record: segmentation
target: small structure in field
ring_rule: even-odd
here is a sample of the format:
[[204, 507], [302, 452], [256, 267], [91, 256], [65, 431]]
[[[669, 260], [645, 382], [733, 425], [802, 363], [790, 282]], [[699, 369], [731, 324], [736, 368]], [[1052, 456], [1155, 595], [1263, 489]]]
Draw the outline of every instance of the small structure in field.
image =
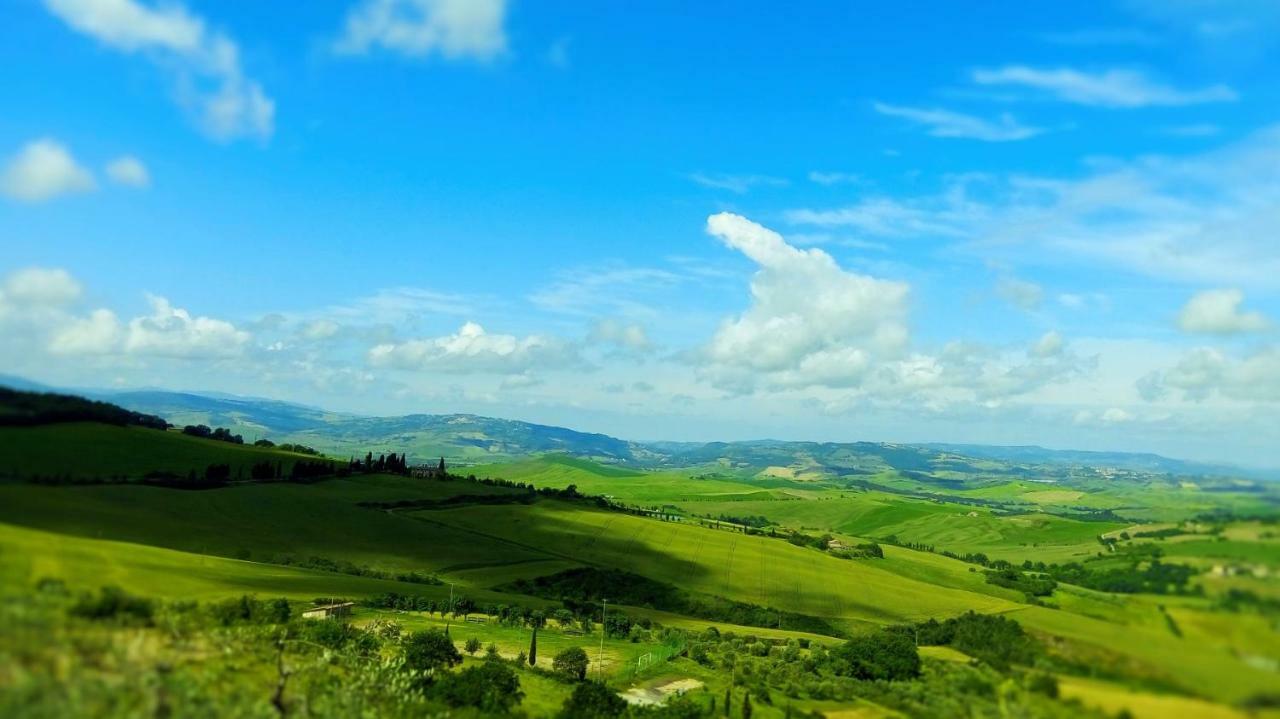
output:
[[845, 550], [850, 548], [838, 539], [833, 538], [827, 541], [827, 549], [833, 551]]
[[350, 616], [354, 602], [344, 602], [340, 603], [318, 606], [302, 611], [302, 617], [309, 619], [324, 619], [328, 618]]

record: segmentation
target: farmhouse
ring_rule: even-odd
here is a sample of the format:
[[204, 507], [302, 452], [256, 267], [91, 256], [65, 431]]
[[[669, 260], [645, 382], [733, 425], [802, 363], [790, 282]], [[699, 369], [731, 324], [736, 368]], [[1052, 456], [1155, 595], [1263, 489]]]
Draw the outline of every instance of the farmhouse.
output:
[[833, 538], [827, 541], [827, 550], [838, 551], [848, 549], [848, 546], [846, 545], [838, 539]]
[[348, 616], [351, 612], [354, 602], [345, 602], [319, 606], [302, 611], [302, 617], [309, 619], [322, 619], [334, 617]]

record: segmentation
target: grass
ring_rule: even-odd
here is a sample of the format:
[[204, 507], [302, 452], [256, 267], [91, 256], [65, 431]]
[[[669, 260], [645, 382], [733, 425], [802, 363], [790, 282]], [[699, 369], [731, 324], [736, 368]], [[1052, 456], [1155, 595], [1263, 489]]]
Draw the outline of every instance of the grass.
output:
[[[135, 485], [45, 486], [0, 482], [0, 579], [12, 586], [29, 586], [40, 577], [60, 577], [75, 589], [113, 583], [152, 597], [212, 599], [249, 594], [307, 600], [317, 596], [364, 596], [391, 591], [445, 598], [449, 589], [266, 564], [281, 555], [317, 556], [380, 569], [437, 572], [478, 601], [546, 606], [550, 603], [494, 592], [496, 586], [584, 565], [623, 569], [694, 592], [828, 619], [851, 632], [970, 611], [1006, 613], [1049, 641], [1054, 651], [1105, 676], [1124, 675], [1148, 688], [1139, 691], [1104, 681], [1064, 678], [1064, 693], [1112, 711], [1127, 707], [1137, 716], [1236, 716], [1224, 707], [1148, 690], [1161, 685], [1226, 703], [1274, 688], [1280, 647], [1272, 617], [1224, 614], [1211, 598], [1118, 596], [1061, 585], [1045, 606], [1029, 606], [1019, 593], [987, 584], [980, 568], [931, 553], [886, 545], [884, 560], [844, 560], [778, 539], [626, 514], [563, 501], [385, 511], [360, 504], [512, 491], [486, 485], [369, 475], [304, 484], [242, 484], [192, 492]], [[1005, 516], [986, 507], [908, 497], [888, 491], [840, 488], [827, 481], [799, 481], [751, 467], [698, 478], [707, 468], [644, 472], [557, 455], [467, 470], [548, 487], [576, 484], [580, 491], [639, 506], [675, 506], [688, 515], [764, 516], [780, 527], [832, 532], [852, 541], [891, 535], [961, 554], [980, 551], [993, 558], [1068, 561], [1100, 552], [1095, 536], [1132, 526], [1133, 522], [1086, 522], [1040, 511]], [[106, 476], [280, 459], [283, 453], [134, 428], [69, 425], [52, 428], [0, 430], [0, 469], [53, 475]], [[1109, 487], [1070, 488], [997, 478], [952, 491], [956, 496], [1043, 506], [1134, 506], [1143, 494]], [[1268, 525], [1230, 527], [1230, 542], [1191, 536], [1158, 543], [1170, 558], [1202, 564], [1229, 561], [1274, 565], [1278, 546]], [[1216, 494], [1169, 483], [1146, 488], [1152, 498], [1134, 517], [1148, 521], [1219, 501]], [[833, 641], [789, 630], [739, 627], [642, 608], [625, 608], [628, 614], [699, 632], [711, 624], [743, 634]], [[528, 630], [453, 622], [459, 642], [472, 635], [510, 655], [527, 647]], [[562, 684], [523, 671], [529, 713], [552, 714], [567, 691]], [[683, 660], [660, 666], [644, 677], [705, 676], [710, 689], [724, 685], [714, 672]], [[655, 644], [609, 641], [605, 653], [621, 669]], [[1234, 585], [1274, 591], [1274, 582], [1256, 577], [1204, 578], [1212, 593]], [[583, 638], [549, 630], [538, 637], [543, 661]], [[407, 628], [434, 626], [442, 621], [418, 614], [393, 614]], [[958, 652], [928, 650], [931, 660], [966, 661]], [[922, 483], [883, 473], [903, 487]], [[877, 712], [871, 705], [841, 711]]]
[[884, 569], [878, 562], [841, 560], [820, 552], [775, 539], [584, 508], [560, 502], [542, 502], [533, 513], [512, 505], [467, 507], [445, 512], [415, 512], [423, 520], [533, 547], [599, 566], [621, 568], [694, 591], [815, 616], [879, 624], [955, 615], [969, 609], [996, 611], [1012, 608], [1010, 602], [983, 594], [933, 585]]
[[209, 464], [230, 464], [233, 479], [242, 470], [245, 476], [253, 464], [265, 461], [282, 463], [286, 473], [297, 460], [317, 459], [310, 456], [198, 438], [176, 432], [88, 423], [71, 423], [33, 427], [7, 427], [0, 430], [0, 475], [88, 478], [108, 478], [118, 476], [139, 478], [150, 472], [170, 472], [183, 476], [193, 469], [200, 475]]
[[1079, 700], [1087, 706], [1100, 709], [1110, 714], [1118, 714], [1122, 711], [1127, 711], [1136, 719], [1168, 719], [1172, 717], [1195, 717], [1199, 719], [1244, 719], [1247, 715], [1233, 708], [1193, 698], [1147, 692], [1104, 681], [1063, 676], [1059, 678], [1059, 685], [1062, 696]]

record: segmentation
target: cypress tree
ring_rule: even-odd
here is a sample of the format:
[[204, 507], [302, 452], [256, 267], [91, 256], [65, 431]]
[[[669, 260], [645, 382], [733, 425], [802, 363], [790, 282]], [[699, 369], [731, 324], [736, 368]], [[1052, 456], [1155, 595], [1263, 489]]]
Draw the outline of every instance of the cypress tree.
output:
[[728, 687], [725, 691], [723, 710], [726, 717], [730, 716], [731, 704], [731, 694], [732, 688]]
[[536, 666], [537, 650], [537, 627], [535, 626], [532, 631], [531, 641], [528, 656], [528, 662], [530, 666]]
[[741, 713], [742, 713], [742, 719], [751, 719], [752, 708], [749, 691], [744, 697]]

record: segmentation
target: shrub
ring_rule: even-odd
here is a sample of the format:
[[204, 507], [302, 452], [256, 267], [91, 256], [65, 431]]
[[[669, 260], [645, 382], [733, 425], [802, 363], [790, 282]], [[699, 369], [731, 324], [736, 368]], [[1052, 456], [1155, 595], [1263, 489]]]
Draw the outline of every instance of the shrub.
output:
[[68, 610], [70, 614], [88, 619], [101, 621], [112, 620], [130, 624], [150, 624], [154, 613], [154, 608], [151, 601], [127, 593], [118, 587], [109, 586], [102, 587], [96, 597], [91, 594], [82, 595]]
[[404, 643], [404, 656], [406, 665], [409, 669], [431, 674], [440, 669], [454, 666], [462, 662], [462, 657], [449, 637], [439, 630], [428, 630], [410, 635]]
[[620, 716], [627, 708], [627, 703], [611, 689], [599, 682], [584, 682], [577, 685], [562, 707], [560, 713], [561, 719], [609, 719]]
[[438, 681], [433, 694], [451, 707], [475, 707], [485, 712], [504, 715], [523, 699], [518, 678], [512, 669], [504, 663], [496, 661], [485, 661], [482, 665], [469, 667], [455, 673], [447, 674]]
[[560, 652], [553, 658], [553, 667], [555, 671], [571, 679], [580, 681], [586, 678], [589, 662], [586, 652], [580, 647], [571, 647]]
[[920, 673], [920, 660], [914, 642], [904, 634], [893, 632], [880, 632], [875, 634], [851, 639], [831, 652], [837, 674], [865, 680], [892, 680], [913, 678]]

